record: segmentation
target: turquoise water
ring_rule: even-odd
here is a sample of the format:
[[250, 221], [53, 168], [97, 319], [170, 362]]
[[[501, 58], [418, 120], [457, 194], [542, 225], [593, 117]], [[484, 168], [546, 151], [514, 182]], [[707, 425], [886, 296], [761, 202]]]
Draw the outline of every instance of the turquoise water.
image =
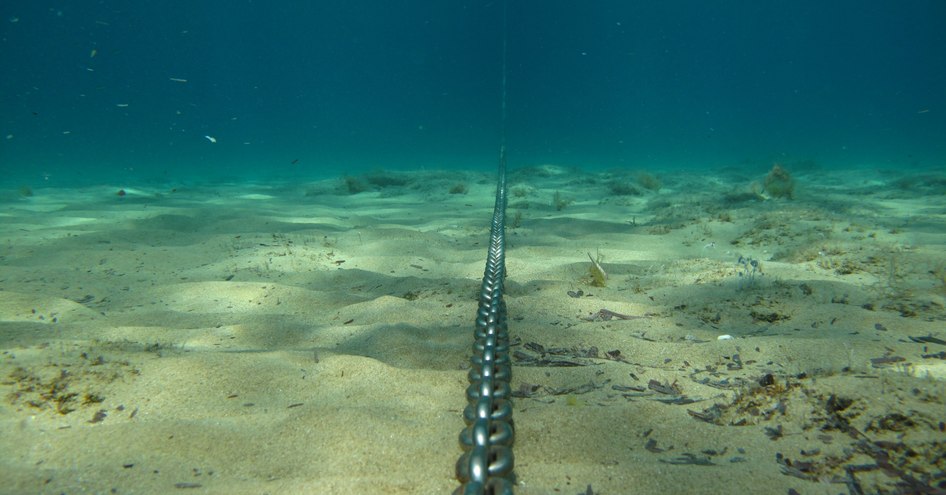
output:
[[[463, 3], [420, 1], [394, 3], [358, 0], [350, 2], [181, 2], [95, 3], [5, 2], [0, 7], [3, 77], [0, 81], [0, 164], [3, 182], [34, 187], [108, 182], [323, 177], [369, 169], [494, 169], [499, 138], [503, 2]], [[508, 142], [511, 167], [551, 163], [594, 169], [629, 167], [654, 170], [738, 166], [763, 174], [775, 162], [804, 162], [822, 167], [941, 167], [946, 156], [946, 32], [942, 28], [946, 4], [936, 0], [908, 2], [640, 2], [603, 1], [584, 6], [571, 1], [511, 1], [508, 7]]]

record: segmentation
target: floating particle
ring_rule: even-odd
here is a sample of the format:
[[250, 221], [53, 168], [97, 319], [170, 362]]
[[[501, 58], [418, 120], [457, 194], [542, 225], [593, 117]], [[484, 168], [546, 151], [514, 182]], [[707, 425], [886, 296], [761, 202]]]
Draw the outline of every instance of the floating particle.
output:
[[125, 103], [120, 103], [115, 105], [117, 106], [115, 107], [124, 108], [125, 108], [129, 106], [129, 104]]
[[173, 77], [169, 77], [169, 80], [175, 82], [185, 83], [188, 82], [187, 79]]
[[217, 141], [217, 139], [215, 137], [207, 135], [204, 135], [205, 139], [206, 139], [212, 143], [216, 143]]
[[97, 49], [92, 49], [90, 53], [90, 58], [94, 58], [97, 54]]

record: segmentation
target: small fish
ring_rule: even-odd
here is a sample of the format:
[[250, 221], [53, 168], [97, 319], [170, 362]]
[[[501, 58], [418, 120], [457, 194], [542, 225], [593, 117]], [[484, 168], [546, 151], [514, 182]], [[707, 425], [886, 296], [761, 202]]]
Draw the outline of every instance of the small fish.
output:
[[207, 135], [204, 135], [205, 139], [206, 139], [212, 143], [217, 143], [217, 139], [215, 137]]

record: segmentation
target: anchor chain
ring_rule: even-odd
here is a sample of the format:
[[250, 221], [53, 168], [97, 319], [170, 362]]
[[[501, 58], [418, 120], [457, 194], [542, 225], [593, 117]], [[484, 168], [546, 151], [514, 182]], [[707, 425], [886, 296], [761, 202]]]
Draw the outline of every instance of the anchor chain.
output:
[[505, 273], [505, 220], [507, 201], [506, 170], [507, 28], [507, 4], [503, 2], [503, 35], [502, 58], [501, 136], [496, 196], [490, 231], [490, 243], [480, 293], [475, 325], [473, 351], [466, 395], [468, 403], [463, 412], [466, 428], [460, 433], [460, 442], [465, 452], [456, 463], [456, 476], [462, 484], [454, 493], [466, 495], [511, 495], [515, 484], [513, 471], [514, 461], [512, 446], [514, 439], [510, 383], [511, 373], [506, 307], [503, 296]]
[[468, 377], [470, 383], [466, 392], [468, 403], [463, 414], [467, 427], [460, 433], [460, 442], [465, 451], [458, 461], [456, 468], [457, 477], [463, 485], [455, 492], [466, 495], [481, 494], [511, 494], [514, 485], [512, 444], [514, 439], [510, 385], [511, 366], [505, 302], [503, 298], [503, 286], [505, 274], [505, 220], [506, 204], [505, 149], [502, 145], [496, 197], [490, 235], [490, 242], [485, 271], [479, 296], [479, 302], [474, 333], [473, 353]]

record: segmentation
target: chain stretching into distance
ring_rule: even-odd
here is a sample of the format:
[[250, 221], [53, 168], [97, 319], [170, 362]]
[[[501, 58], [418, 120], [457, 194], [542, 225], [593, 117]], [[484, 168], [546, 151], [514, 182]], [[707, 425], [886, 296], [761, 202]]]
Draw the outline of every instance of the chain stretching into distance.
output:
[[499, 166], [494, 211], [491, 225], [489, 249], [480, 293], [475, 325], [473, 351], [466, 395], [468, 402], [463, 414], [467, 427], [460, 433], [460, 442], [465, 451], [457, 462], [456, 473], [462, 485], [456, 492], [465, 495], [483, 494], [496, 495], [512, 494], [514, 485], [512, 444], [514, 439], [510, 385], [511, 373], [506, 307], [503, 297], [505, 270], [505, 220], [507, 200], [506, 175], [506, 15], [504, 6], [502, 87], [502, 125]]

